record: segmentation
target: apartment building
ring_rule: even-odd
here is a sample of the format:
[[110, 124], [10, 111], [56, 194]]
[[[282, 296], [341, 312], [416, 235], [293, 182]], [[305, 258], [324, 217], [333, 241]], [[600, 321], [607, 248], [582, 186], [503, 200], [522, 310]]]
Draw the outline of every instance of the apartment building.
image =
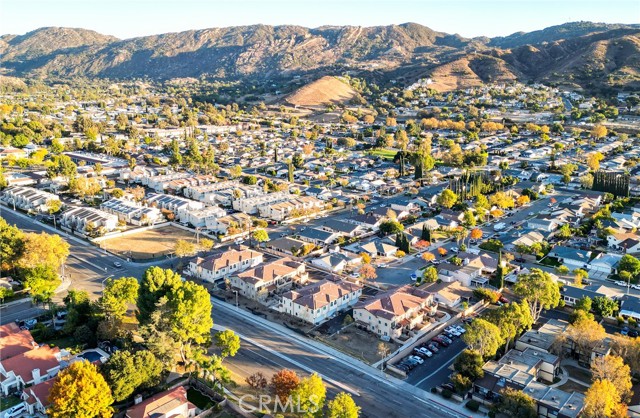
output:
[[299, 289], [290, 291], [282, 295], [281, 302], [279, 307], [280, 311], [301, 319], [309, 323], [317, 325], [328, 319], [337, 313], [348, 309], [356, 304], [362, 293], [362, 286], [340, 280], [341, 279], [326, 279]]
[[61, 217], [60, 224], [68, 228], [82, 232], [87, 232], [87, 225], [94, 229], [102, 228], [107, 232], [114, 230], [117, 226], [118, 222], [118, 217], [115, 215], [98, 209], [87, 207], [75, 207], [62, 213]]
[[161, 194], [152, 194], [147, 197], [147, 206], [154, 207], [170, 211], [175, 215], [177, 219], [183, 222], [186, 222], [188, 218], [188, 211], [199, 210], [204, 209], [204, 205], [202, 202], [198, 202], [188, 199], [176, 196]]
[[33, 211], [43, 213], [48, 211], [47, 202], [60, 200], [57, 195], [29, 187], [15, 186], [4, 190], [0, 199], [10, 207], [14, 206], [25, 211]]
[[233, 209], [247, 214], [254, 215], [259, 213], [259, 207], [289, 201], [293, 196], [287, 191], [282, 191], [246, 198], [234, 199], [232, 203]]
[[214, 229], [217, 224], [217, 219], [225, 217], [227, 214], [225, 210], [217, 206], [210, 206], [202, 209], [194, 210], [187, 211], [185, 221], [189, 223], [195, 227], [199, 227], [207, 229]]
[[382, 338], [398, 338], [405, 332], [412, 330], [425, 321], [427, 317], [436, 314], [437, 305], [432, 294], [409, 285], [401, 287], [378, 295], [374, 298], [359, 302], [354, 308], [354, 320]]
[[160, 210], [154, 207], [146, 207], [136, 202], [121, 198], [113, 198], [99, 205], [102, 211], [118, 216], [118, 220], [136, 225], [151, 225], [160, 221], [161, 221], [162, 217]]
[[262, 264], [258, 266], [232, 276], [230, 280], [232, 288], [237, 289], [241, 295], [254, 300], [263, 301], [269, 296], [286, 289], [290, 288], [293, 283], [305, 284], [308, 279], [308, 274], [303, 263], [296, 262], [289, 258], [282, 258], [269, 263]]
[[231, 249], [227, 251], [205, 257], [198, 257], [192, 260], [189, 264], [189, 274], [204, 281], [214, 282], [228, 278], [235, 273], [240, 272], [255, 267], [263, 262], [263, 254], [252, 250], [246, 247], [242, 247], [239, 249]]

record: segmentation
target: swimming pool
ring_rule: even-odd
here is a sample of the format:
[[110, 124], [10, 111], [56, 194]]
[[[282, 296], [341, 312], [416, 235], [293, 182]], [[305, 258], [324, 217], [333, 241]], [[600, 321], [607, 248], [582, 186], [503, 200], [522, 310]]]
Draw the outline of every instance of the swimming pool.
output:
[[101, 354], [96, 351], [88, 351], [78, 355], [78, 356], [87, 360], [91, 363], [93, 363], [100, 360], [102, 356]]

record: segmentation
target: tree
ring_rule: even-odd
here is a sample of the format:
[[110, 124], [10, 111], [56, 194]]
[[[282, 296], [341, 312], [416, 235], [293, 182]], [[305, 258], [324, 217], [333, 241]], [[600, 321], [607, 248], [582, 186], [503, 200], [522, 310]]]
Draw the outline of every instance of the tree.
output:
[[593, 300], [593, 306], [594, 312], [598, 315], [602, 317], [613, 317], [619, 309], [618, 304], [613, 300], [605, 296], [596, 296]]
[[474, 213], [470, 210], [468, 210], [464, 212], [463, 219], [463, 225], [466, 227], [474, 227], [476, 224], [476, 219]]
[[567, 224], [563, 224], [556, 232], [556, 236], [559, 238], [563, 239], [567, 239], [571, 237], [573, 235], [570, 226]]
[[213, 326], [213, 321], [211, 317], [211, 313], [212, 307], [210, 295], [205, 287], [190, 281], [186, 281], [180, 286], [171, 290], [167, 297], [168, 302], [167, 304], [171, 313], [167, 319], [171, 327], [171, 332], [175, 340], [179, 342], [181, 346], [180, 351], [183, 361], [186, 360], [186, 352], [192, 344], [204, 344], [210, 337], [210, 331]]
[[69, 245], [60, 235], [54, 234], [47, 234], [43, 232], [41, 234], [29, 233], [24, 235], [24, 242], [22, 251], [22, 255], [17, 266], [24, 268], [32, 268], [42, 265], [50, 267], [55, 270], [59, 269], [69, 255]]
[[8, 224], [4, 218], [0, 217], [0, 270], [5, 271], [15, 268], [23, 255], [25, 243], [25, 237], [23, 232], [15, 226]]
[[269, 241], [269, 236], [266, 230], [262, 229], [258, 229], [254, 231], [252, 235], [255, 240], [260, 243], [264, 242]]
[[586, 418], [607, 418], [617, 416], [621, 416], [615, 413], [620, 410], [620, 402], [621, 398], [616, 387], [611, 381], [604, 379], [600, 379], [593, 382], [591, 386], [585, 394], [585, 403], [582, 415]]
[[495, 325], [483, 319], [477, 318], [467, 326], [467, 332], [463, 334], [463, 341], [473, 350], [477, 350], [484, 358], [494, 356], [498, 349], [503, 342], [500, 329]]
[[62, 202], [58, 199], [50, 199], [46, 201], [47, 212], [51, 215], [58, 212], [59, 212], [62, 207]]
[[537, 418], [538, 414], [535, 400], [525, 393], [524, 392], [507, 387], [501, 392], [502, 398], [497, 407], [498, 411], [499, 411], [507, 416], [522, 418]]
[[491, 311], [487, 314], [486, 319], [494, 324], [500, 329], [502, 338], [505, 342], [505, 353], [509, 350], [510, 342], [523, 332], [531, 328], [533, 324], [533, 320], [530, 309], [526, 301], [522, 301], [521, 303], [513, 302], [502, 306], [495, 310]]
[[468, 349], [465, 349], [456, 359], [454, 362], [454, 368], [458, 373], [471, 379], [472, 381], [483, 377], [484, 373], [483, 369], [484, 361], [481, 354], [477, 351]]
[[281, 402], [286, 402], [287, 399], [296, 388], [300, 382], [300, 379], [294, 371], [287, 369], [283, 369], [278, 372], [272, 376], [271, 383], [274, 389], [276, 395], [277, 395]]
[[206, 238], [201, 238], [199, 244], [198, 244], [200, 249], [203, 251], [208, 251], [212, 249], [214, 245], [214, 241], [210, 239]]
[[231, 330], [227, 330], [216, 333], [214, 337], [215, 341], [215, 345], [221, 350], [221, 354], [222, 358], [231, 357], [235, 356], [235, 355], [240, 348], [240, 339], [237, 334]]
[[362, 264], [370, 264], [371, 262], [371, 257], [368, 253], [365, 252], [359, 253], [362, 260]]
[[548, 273], [534, 267], [529, 274], [522, 274], [518, 276], [518, 280], [514, 287], [514, 293], [518, 296], [528, 301], [531, 311], [531, 315], [535, 323], [537, 321], [543, 309], [552, 309], [559, 305], [560, 298], [560, 294], [558, 286]]
[[104, 366], [103, 373], [108, 384], [112, 391], [113, 397], [116, 402], [124, 401], [128, 398], [141, 386], [148, 387], [152, 387], [157, 384], [162, 371], [162, 364], [150, 351], [144, 350], [134, 353], [124, 350], [119, 350], [110, 357], [108, 362]]
[[600, 139], [606, 136], [608, 132], [606, 127], [602, 125], [595, 125], [591, 131], [591, 136], [596, 139]]
[[101, 192], [102, 187], [98, 179], [94, 177], [87, 178], [85, 177], [80, 177], [74, 180], [73, 180], [70, 186], [70, 190], [80, 198], [83, 199], [88, 196], [91, 197], [95, 196]]
[[229, 174], [231, 177], [232, 178], [239, 178], [242, 174], [242, 167], [239, 165], [237, 165], [230, 168], [229, 169]]
[[530, 202], [530, 198], [529, 197], [525, 195], [522, 195], [517, 198], [516, 202], [518, 206], [524, 206], [526, 205]]
[[295, 168], [302, 168], [304, 165], [304, 157], [299, 153], [297, 152], [293, 154], [292, 159], [292, 163]]
[[421, 256], [424, 261], [429, 262], [435, 260], [436, 256], [432, 253], [427, 251], [428, 252], [423, 253], [422, 256]]
[[52, 267], [45, 265], [40, 265], [33, 268], [24, 269], [22, 274], [25, 288], [29, 289], [32, 299], [36, 302], [50, 302], [57, 287], [62, 283], [56, 271]]
[[457, 202], [458, 198], [458, 197], [452, 190], [448, 189], [444, 189], [441, 193], [437, 198], [437, 203], [442, 206], [446, 208], [451, 208]]
[[254, 391], [259, 392], [263, 391], [267, 387], [268, 383], [267, 379], [262, 373], [258, 371], [247, 377], [245, 381], [249, 387], [251, 387]]
[[483, 231], [482, 230], [478, 228], [473, 228], [470, 233], [470, 237], [475, 240], [479, 240], [482, 239], [483, 235]]
[[397, 234], [403, 231], [404, 230], [404, 226], [402, 224], [395, 220], [387, 220], [389, 221], [382, 222], [379, 227], [381, 232], [387, 234]]
[[55, 382], [52, 386], [48, 398], [50, 406], [46, 413], [52, 418], [68, 418], [72, 417], [83, 418], [91, 418], [95, 417], [110, 418], [114, 412], [110, 405], [114, 402], [111, 391], [105, 380], [94, 365], [86, 361], [79, 361], [71, 364], [68, 368], [64, 369], [59, 373]]
[[256, 176], [251, 175], [247, 175], [242, 178], [242, 183], [245, 184], [250, 185], [254, 185], [257, 183], [257, 179]]
[[492, 195], [489, 199], [490, 204], [494, 205], [502, 209], [513, 208], [515, 205], [514, 198], [501, 191], [499, 191]]
[[122, 319], [126, 313], [128, 304], [136, 303], [139, 291], [139, 283], [137, 279], [133, 277], [123, 277], [116, 280], [111, 278], [107, 279], [105, 285], [102, 296], [98, 303], [107, 319]]
[[156, 305], [162, 297], [166, 296], [175, 289], [179, 288], [182, 284], [181, 277], [171, 269], [163, 269], [159, 267], [151, 267], [144, 272], [139, 291], [137, 304], [138, 308], [137, 317], [141, 324], [145, 323], [149, 320], [151, 313], [156, 310]]
[[314, 373], [312, 375], [301, 380], [291, 394], [294, 401], [294, 404], [300, 406], [300, 411], [307, 411], [301, 415], [304, 417], [323, 417], [323, 411], [326, 395], [326, 388], [321, 378], [318, 374]]
[[428, 266], [423, 272], [423, 276], [422, 277], [424, 282], [427, 283], [433, 283], [437, 281], [438, 279], [438, 272], [436, 268], [432, 266]]
[[630, 367], [626, 365], [621, 357], [612, 355], [605, 356], [596, 356], [591, 363], [592, 378], [594, 381], [601, 380], [609, 380], [615, 386], [623, 401], [629, 401], [632, 394], [632, 385]]
[[438, 247], [438, 249], [437, 250], [440, 256], [443, 257], [447, 254], [447, 252], [446, 248], [442, 247]]
[[177, 257], [186, 257], [194, 255], [197, 252], [195, 244], [193, 242], [182, 239], [175, 241], [174, 252]]
[[77, 173], [77, 166], [73, 162], [69, 156], [63, 154], [61, 155], [54, 155], [51, 165], [47, 169], [47, 176], [50, 178], [54, 178], [60, 176], [66, 178], [68, 182], [75, 177]]
[[589, 168], [593, 171], [598, 171], [600, 168], [600, 162], [604, 159], [604, 155], [601, 153], [596, 151], [591, 153], [587, 155], [586, 163]]
[[606, 336], [606, 332], [602, 326], [591, 318], [584, 316], [579, 317], [569, 326], [563, 336], [567, 338], [572, 342], [575, 352], [582, 358], [586, 358], [590, 359], [593, 348], [597, 346]]
[[[574, 278], [574, 285], [577, 287], [581, 287], [582, 285], [583, 280], [587, 279], [589, 277], [589, 273], [586, 270], [582, 269], [575, 269], [573, 270]], [[589, 311], [588, 309], [587, 312]]]
[[637, 258], [629, 254], [625, 254], [620, 260], [618, 267], [618, 271], [625, 271], [630, 273], [632, 277], [640, 274], [640, 260]]
[[375, 280], [377, 277], [376, 269], [370, 264], [366, 264], [361, 267], [359, 272], [360, 276], [364, 278], [366, 280]]
[[344, 392], [339, 392], [334, 399], [328, 402], [327, 418], [358, 418], [361, 408], [357, 406], [352, 397], [348, 394]]
[[560, 171], [563, 176], [563, 182], [568, 184], [571, 180], [571, 177], [575, 170], [578, 168], [576, 164], [568, 163], [566, 164], [565, 164], [560, 167]]

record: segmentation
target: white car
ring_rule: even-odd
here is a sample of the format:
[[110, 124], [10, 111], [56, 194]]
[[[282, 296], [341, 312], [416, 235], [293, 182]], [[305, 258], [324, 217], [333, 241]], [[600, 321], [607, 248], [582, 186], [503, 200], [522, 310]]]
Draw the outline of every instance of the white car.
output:
[[451, 251], [456, 253], [459, 252], [459, 248], [456, 246], [452, 247], [451, 246]]
[[417, 356], [412, 356], [414, 355], [410, 356], [409, 355], [409, 360], [415, 361], [415, 362], [419, 364], [423, 364], [424, 362], [425, 361], [421, 358]]
[[350, 274], [350, 277], [355, 278], [359, 278], [360, 276], [361, 275], [357, 272], [354, 272]]
[[628, 287], [628, 286], [627, 282], [621, 281], [616, 281], [615, 284], [622, 287]]
[[461, 334], [462, 334], [466, 333], [466, 329], [464, 327], [460, 326], [456, 326], [456, 330]]
[[6, 411], [5, 410], [4, 417], [8, 418], [15, 417], [16, 417], [26, 412], [26, 406], [23, 402], [12, 407]]
[[631, 288], [636, 290], [640, 290], [640, 284], [635, 284], [631, 285]]
[[433, 353], [427, 349], [423, 347], [416, 350], [418, 351], [418, 352], [430, 358], [433, 356]]
[[117, 261], [112, 264], [117, 268], [121, 268], [122, 266], [123, 265], [119, 262]]

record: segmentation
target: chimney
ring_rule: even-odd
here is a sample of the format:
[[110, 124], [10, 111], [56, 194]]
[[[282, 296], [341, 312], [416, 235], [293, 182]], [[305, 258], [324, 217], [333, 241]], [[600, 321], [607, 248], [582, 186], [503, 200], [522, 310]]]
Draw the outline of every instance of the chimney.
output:
[[137, 405], [141, 403], [143, 399], [142, 397], [143, 396], [139, 394], [135, 396], [134, 401], [134, 405]]
[[38, 381], [40, 378], [40, 369], [38, 368], [32, 370], [32, 374], [34, 381]]

